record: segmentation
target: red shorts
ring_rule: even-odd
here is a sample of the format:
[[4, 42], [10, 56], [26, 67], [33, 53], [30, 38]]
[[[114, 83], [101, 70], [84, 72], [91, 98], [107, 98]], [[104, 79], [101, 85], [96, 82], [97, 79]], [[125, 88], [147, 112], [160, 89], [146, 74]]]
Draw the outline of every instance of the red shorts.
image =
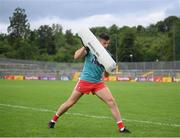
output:
[[102, 82], [100, 82], [94, 83], [83, 80], [79, 80], [76, 85], [75, 87], [75, 91], [76, 89], [79, 93], [80, 92], [84, 94], [88, 94], [92, 92], [93, 94], [98, 91], [106, 87], [104, 83]]

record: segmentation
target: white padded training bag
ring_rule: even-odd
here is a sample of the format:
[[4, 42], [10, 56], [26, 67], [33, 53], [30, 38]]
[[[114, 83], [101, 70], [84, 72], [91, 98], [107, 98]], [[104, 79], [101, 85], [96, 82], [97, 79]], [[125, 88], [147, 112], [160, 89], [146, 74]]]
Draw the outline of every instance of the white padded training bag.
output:
[[78, 35], [81, 39], [84, 45], [89, 48], [92, 53], [93, 54], [95, 55], [99, 63], [103, 65], [104, 66], [106, 71], [110, 73], [114, 71], [116, 68], [116, 63], [110, 55], [102, 45], [92, 32], [87, 28], [85, 29], [81, 29], [78, 33]]

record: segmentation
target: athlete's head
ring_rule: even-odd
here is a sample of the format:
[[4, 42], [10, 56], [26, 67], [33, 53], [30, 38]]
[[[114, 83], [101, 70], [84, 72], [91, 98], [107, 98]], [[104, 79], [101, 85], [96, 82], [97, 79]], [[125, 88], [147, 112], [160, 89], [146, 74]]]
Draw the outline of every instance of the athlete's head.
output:
[[103, 47], [107, 48], [110, 42], [110, 38], [108, 34], [106, 33], [102, 33], [99, 35], [99, 39], [100, 43], [104, 46]]

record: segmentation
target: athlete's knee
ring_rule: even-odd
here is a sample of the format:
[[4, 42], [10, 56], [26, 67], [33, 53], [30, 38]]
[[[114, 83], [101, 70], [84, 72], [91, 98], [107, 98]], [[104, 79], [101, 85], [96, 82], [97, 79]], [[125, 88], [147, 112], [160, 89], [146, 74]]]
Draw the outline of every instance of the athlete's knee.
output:
[[114, 98], [111, 98], [107, 100], [107, 102], [108, 106], [113, 107], [111, 106], [116, 106], [116, 102]]
[[75, 100], [67, 100], [65, 103], [67, 107], [71, 107], [72, 105], [76, 103]]

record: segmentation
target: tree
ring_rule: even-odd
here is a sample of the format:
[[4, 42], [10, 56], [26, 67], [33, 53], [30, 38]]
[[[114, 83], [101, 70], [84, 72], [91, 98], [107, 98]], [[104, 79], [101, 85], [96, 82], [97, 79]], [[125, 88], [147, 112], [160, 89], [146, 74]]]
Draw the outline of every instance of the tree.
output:
[[20, 7], [16, 8], [14, 12], [13, 11], [13, 16], [9, 18], [10, 22], [10, 26], [8, 28], [8, 32], [12, 37], [19, 38], [23, 38], [21, 39], [27, 38], [29, 32], [30, 24], [28, 22], [27, 15], [25, 13], [25, 9], [19, 8]]
[[153, 24], [152, 24], [148, 26], [146, 30], [147, 31], [147, 35], [149, 35], [153, 37], [156, 35], [157, 35], [158, 30], [156, 26]]
[[163, 21], [159, 21], [156, 25], [159, 32], [166, 32], [167, 31], [167, 27], [165, 23]]
[[52, 26], [52, 30], [54, 35], [58, 33], [61, 33], [62, 34], [63, 27], [59, 24], [53, 24]]
[[94, 34], [96, 35], [94, 36], [99, 36], [101, 34], [99, 33], [105, 32], [103, 33], [108, 33], [108, 29], [104, 26], [100, 27], [94, 27], [90, 29], [93, 33]]
[[175, 24], [174, 24], [172, 32], [172, 42], [171, 40], [173, 47], [173, 60], [180, 60], [180, 20]]
[[0, 57], [6, 57], [8, 52], [12, 49], [11, 48], [8, 42], [7, 35], [5, 34], [0, 34]]
[[66, 30], [65, 34], [66, 42], [66, 43], [70, 45], [73, 45], [77, 42], [74, 41], [74, 37], [72, 32], [70, 31], [72, 30]]
[[112, 24], [111, 28], [110, 26], [108, 30], [110, 38], [110, 47], [109, 45], [108, 49], [113, 56], [114, 60], [118, 61], [118, 51], [119, 47], [118, 49], [119, 45], [119, 30], [118, 26], [114, 24], [113, 26]]
[[46, 53], [50, 55], [52, 55], [56, 54], [57, 51], [55, 43], [54, 44], [55, 36], [53, 34], [52, 28], [50, 26], [46, 25], [41, 25], [38, 30], [39, 47], [39, 53], [41, 54]]
[[177, 23], [179, 19], [177, 18], [179, 17], [174, 16], [171, 16], [167, 17], [165, 20], [164, 18], [164, 23], [165, 23], [168, 31], [172, 30], [174, 25], [175, 23], [176, 25], [176, 21]]
[[[135, 61], [133, 60], [134, 56], [134, 54], [135, 50], [134, 52], [135, 40], [135, 36], [132, 32], [128, 32], [126, 33], [125, 34], [125, 35], [122, 41], [121, 49], [120, 52], [120, 56], [122, 61], [130, 62], [131, 61]], [[131, 55], [133, 56], [130, 56]]]
[[25, 41], [21, 40], [18, 44], [19, 46], [18, 50], [16, 52], [16, 57], [14, 58], [23, 59], [32, 59], [30, 60], [35, 59], [37, 58], [35, 58], [37, 50], [37, 49], [31, 45], [29, 45], [31, 44]]
[[[73, 56], [75, 50], [82, 46], [81, 41], [77, 35], [72, 33], [71, 30], [66, 30], [64, 34], [63, 27], [59, 24], [53, 24], [52, 26], [46, 25], [42, 25], [36, 30], [30, 30], [30, 25], [28, 22], [27, 16], [24, 9], [20, 8], [16, 8], [13, 13], [12, 17], [9, 18], [10, 22], [8, 29], [8, 34], [0, 34], [0, 57], [16, 58], [21, 59], [25, 59], [44, 60], [48, 61], [69, 62], [82, 62], [83, 60], [74, 61]], [[90, 30], [98, 37], [100, 33], [104, 32], [109, 34], [111, 39], [110, 44], [111, 45], [108, 49], [117, 61], [129, 62], [130, 61], [154, 61], [157, 59], [161, 61], [170, 61], [174, 59], [179, 60], [180, 58], [180, 18], [175, 16], [170, 16], [165, 19], [156, 23], [157, 24], [152, 24], [146, 27], [139, 25], [136, 27], [123, 26], [121, 28], [115, 24], [107, 28], [105, 26], [99, 27], [94, 27]]]
[[137, 32], [140, 33], [141, 33], [145, 32], [145, 28], [141, 25], [138, 25], [137, 28]]
[[120, 46], [118, 52], [119, 50], [119, 61], [128, 62], [135, 62], [140, 61], [142, 60], [141, 49], [142, 51], [141, 45], [140, 45], [135, 41], [137, 41], [137, 37], [135, 36], [137, 36], [135, 31], [134, 29], [136, 28], [132, 27], [134, 28], [123, 28], [125, 29], [123, 33], [123, 37], [122, 37]]

